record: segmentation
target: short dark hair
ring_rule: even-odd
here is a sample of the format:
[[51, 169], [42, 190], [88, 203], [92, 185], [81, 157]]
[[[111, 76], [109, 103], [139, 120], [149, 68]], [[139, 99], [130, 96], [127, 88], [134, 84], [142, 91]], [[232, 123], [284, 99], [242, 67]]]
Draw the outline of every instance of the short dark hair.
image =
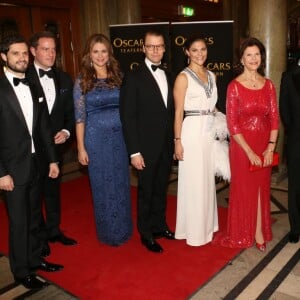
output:
[[146, 31], [144, 35], [143, 42], [145, 45], [145, 40], [147, 36], [151, 35], [159, 37], [160, 35], [164, 40], [165, 43], [165, 37], [161, 31], [154, 29], [150, 29]]
[[29, 39], [29, 43], [30, 47], [37, 48], [39, 40], [39, 39], [44, 38], [52, 38], [56, 45], [56, 38], [55, 34], [49, 31], [39, 31], [41, 32], [37, 32]]
[[28, 45], [27, 42], [23, 36], [16, 34], [12, 34], [14, 35], [9, 35], [2, 39], [0, 46], [0, 53], [4, 53], [5, 55], [8, 53], [9, 49], [12, 44], [20, 43], [24, 43], [27, 45]]

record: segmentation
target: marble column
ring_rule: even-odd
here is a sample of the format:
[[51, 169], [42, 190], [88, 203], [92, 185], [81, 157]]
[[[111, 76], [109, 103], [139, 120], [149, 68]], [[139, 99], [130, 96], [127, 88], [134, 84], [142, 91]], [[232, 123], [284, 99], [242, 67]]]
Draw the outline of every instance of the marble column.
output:
[[[265, 45], [267, 57], [266, 64], [266, 76], [272, 80], [276, 87], [277, 95], [279, 95], [280, 87], [280, 82], [282, 73], [286, 68], [286, 58], [287, 36], [287, 0], [249, 0], [249, 34], [257, 38]], [[277, 146], [277, 150], [282, 154], [283, 150], [284, 132], [281, 125], [281, 128]]]
[[141, 21], [141, 5], [140, 0], [117, 0], [118, 19], [118, 23], [121, 24], [127, 24], [140, 23]]
[[223, 19], [226, 20], [233, 20], [233, 37], [234, 61], [238, 61], [238, 51], [241, 39], [242, 38], [248, 35], [248, 0], [239, 1], [233, 0], [223, 0]]
[[109, 35], [109, 24], [117, 22], [110, 19], [114, 18], [114, 15], [116, 8], [115, 0], [80, 0], [81, 15], [81, 19], [83, 40], [86, 41], [87, 37], [94, 33], [101, 33]]
[[82, 33], [82, 41], [86, 41], [87, 37], [94, 33], [99, 32], [109, 35], [109, 25], [116, 24], [128, 24], [141, 22], [141, 5], [140, 0], [80, 0], [81, 17]]

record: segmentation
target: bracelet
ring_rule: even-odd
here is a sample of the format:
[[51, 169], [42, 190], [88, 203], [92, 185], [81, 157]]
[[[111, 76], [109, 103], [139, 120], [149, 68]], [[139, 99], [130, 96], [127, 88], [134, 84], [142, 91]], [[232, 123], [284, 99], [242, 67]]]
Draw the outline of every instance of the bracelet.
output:
[[267, 142], [270, 144], [275, 144], [277, 142], [271, 141]]
[[178, 140], [181, 140], [181, 138], [177, 138], [179, 137], [175, 138], [174, 137], [174, 142]]

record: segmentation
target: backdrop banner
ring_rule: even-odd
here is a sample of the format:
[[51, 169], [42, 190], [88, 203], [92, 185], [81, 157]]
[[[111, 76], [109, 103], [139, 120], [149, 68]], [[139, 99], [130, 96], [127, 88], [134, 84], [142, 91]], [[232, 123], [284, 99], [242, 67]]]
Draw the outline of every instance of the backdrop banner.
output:
[[143, 46], [143, 39], [145, 32], [151, 29], [157, 30], [163, 34], [165, 40], [166, 46], [166, 50], [164, 56], [164, 62], [169, 69], [170, 63], [170, 49], [169, 26], [169, 22], [163, 22], [161, 23], [141, 23], [137, 24], [117, 25], [110, 25], [110, 37], [113, 47], [114, 54], [116, 58], [120, 63], [123, 72], [127, 72], [128, 70], [133, 69], [144, 59]]
[[164, 34], [166, 45], [166, 50], [163, 62], [166, 66], [175, 76], [186, 66], [186, 57], [183, 50], [184, 43], [187, 38], [194, 35], [198, 35], [206, 39], [208, 47], [208, 56], [206, 64], [207, 68], [217, 75], [218, 96], [219, 95], [217, 106], [221, 111], [225, 113], [227, 84], [232, 80], [233, 76], [232, 71], [233, 49], [233, 21], [208, 21], [206, 22], [182, 22], [170, 23], [166, 22], [160, 23], [146, 23], [123, 25], [110, 25], [110, 36], [116, 58], [118, 59], [124, 72], [135, 67], [144, 59], [143, 48], [143, 37], [146, 31], [150, 29], [158, 30]]
[[204, 37], [208, 46], [208, 57], [206, 63], [207, 68], [217, 76], [218, 96], [219, 94], [217, 107], [223, 112], [225, 112], [226, 94], [227, 86], [233, 77], [232, 71], [233, 49], [233, 21], [213, 21], [211, 22], [181, 22], [171, 23], [170, 29], [171, 51], [172, 62], [171, 60], [172, 71], [176, 73], [180, 72], [186, 65], [186, 57], [183, 50], [183, 45], [186, 39], [194, 35]]

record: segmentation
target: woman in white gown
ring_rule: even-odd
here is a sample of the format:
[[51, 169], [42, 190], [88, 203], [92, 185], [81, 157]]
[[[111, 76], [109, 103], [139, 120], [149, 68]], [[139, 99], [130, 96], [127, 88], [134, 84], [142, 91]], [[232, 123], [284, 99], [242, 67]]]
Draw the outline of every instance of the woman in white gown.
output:
[[218, 230], [218, 223], [214, 169], [213, 150], [214, 135], [212, 133], [212, 128], [215, 111], [215, 105], [217, 101], [217, 88], [214, 74], [205, 68], [205, 63], [207, 56], [207, 45], [204, 39], [200, 37], [194, 37], [185, 41], [185, 53], [188, 57], [188, 67], [183, 70], [176, 78], [174, 89], [175, 109], [174, 137], [175, 149], [175, 159], [179, 159], [178, 180], [177, 213], [175, 236], [176, 239], [186, 239], [187, 244], [193, 246], [199, 246], [210, 242], [213, 237], [213, 233]]

